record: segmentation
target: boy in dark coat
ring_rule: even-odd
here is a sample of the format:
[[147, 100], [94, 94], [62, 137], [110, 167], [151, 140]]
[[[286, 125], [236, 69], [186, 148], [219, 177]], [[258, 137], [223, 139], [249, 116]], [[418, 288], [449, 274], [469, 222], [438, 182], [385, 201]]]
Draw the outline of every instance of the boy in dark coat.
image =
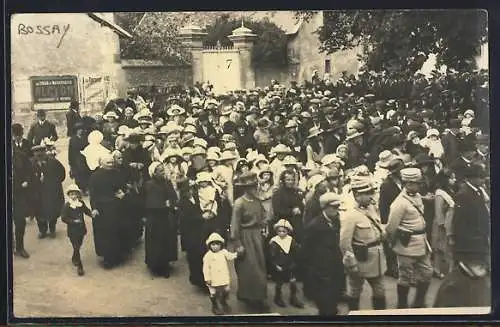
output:
[[76, 184], [71, 184], [66, 191], [68, 198], [67, 202], [62, 206], [61, 217], [62, 221], [67, 224], [67, 235], [69, 238], [73, 247], [72, 263], [77, 267], [77, 272], [79, 276], [85, 275], [79, 251], [87, 231], [84, 219], [84, 215], [95, 217], [98, 213], [97, 210], [91, 211], [81, 199], [82, 193]]
[[286, 306], [282, 298], [281, 292], [282, 284], [290, 282], [290, 304], [295, 307], [300, 308], [304, 307], [303, 303], [297, 298], [296, 271], [297, 265], [299, 258], [299, 244], [288, 234], [294, 230], [292, 226], [286, 219], [280, 219], [274, 226], [277, 235], [271, 238], [269, 245], [270, 259], [274, 269], [273, 276], [276, 283], [275, 290], [275, 296], [274, 300], [277, 305], [284, 308]]

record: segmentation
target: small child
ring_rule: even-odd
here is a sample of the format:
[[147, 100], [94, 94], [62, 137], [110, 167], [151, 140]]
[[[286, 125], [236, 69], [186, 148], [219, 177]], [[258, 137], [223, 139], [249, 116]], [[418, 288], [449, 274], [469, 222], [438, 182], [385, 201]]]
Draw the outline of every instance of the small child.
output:
[[[230, 275], [228, 263], [228, 260], [233, 260], [238, 257], [238, 253], [242, 253], [241, 247], [237, 253], [233, 253], [223, 248], [224, 240], [220, 234], [212, 232], [206, 241], [206, 244], [209, 249], [203, 258], [203, 270], [204, 278], [209, 290], [210, 298], [212, 305], [212, 312], [216, 315], [221, 315], [225, 313], [229, 313], [231, 310], [227, 302], [230, 288]], [[220, 299], [223, 309], [220, 308], [218, 300]]]
[[62, 221], [67, 224], [67, 234], [73, 246], [73, 251], [72, 262], [77, 268], [77, 272], [79, 276], [84, 276], [84, 271], [79, 251], [83, 241], [83, 239], [87, 232], [84, 220], [84, 214], [93, 217], [97, 216], [98, 212], [97, 210], [91, 211], [81, 199], [82, 192], [76, 184], [70, 185], [66, 191], [68, 198], [67, 202], [63, 206], [61, 216]]
[[281, 288], [283, 284], [289, 282], [290, 284], [290, 304], [295, 307], [300, 308], [304, 308], [303, 304], [297, 297], [296, 273], [298, 258], [299, 260], [299, 245], [289, 234], [294, 231], [292, 226], [286, 219], [280, 219], [274, 226], [277, 235], [271, 238], [269, 248], [271, 262], [274, 268], [273, 274], [273, 278], [276, 283], [275, 288], [275, 294], [274, 301], [278, 306], [282, 307], [286, 306], [282, 298]]

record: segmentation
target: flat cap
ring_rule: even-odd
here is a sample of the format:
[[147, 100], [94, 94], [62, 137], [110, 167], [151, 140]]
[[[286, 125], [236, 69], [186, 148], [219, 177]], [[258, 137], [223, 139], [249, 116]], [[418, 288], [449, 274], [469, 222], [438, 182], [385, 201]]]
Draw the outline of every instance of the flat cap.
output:
[[322, 195], [321, 195], [319, 199], [321, 209], [322, 208], [324, 208], [328, 206], [334, 206], [339, 207], [341, 203], [341, 199], [339, 195], [335, 193], [331, 192], [327, 192]]

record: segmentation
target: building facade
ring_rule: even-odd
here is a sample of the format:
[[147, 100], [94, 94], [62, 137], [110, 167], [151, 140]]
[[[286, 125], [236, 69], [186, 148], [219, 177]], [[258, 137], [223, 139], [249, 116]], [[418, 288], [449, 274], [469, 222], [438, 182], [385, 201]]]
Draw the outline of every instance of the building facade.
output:
[[14, 122], [19, 122], [28, 125], [34, 117], [34, 111], [38, 109], [46, 109], [50, 120], [55, 120], [58, 125], [63, 125], [64, 115], [72, 98], [80, 102], [81, 106], [93, 110], [101, 110], [106, 100], [126, 93], [122, 86], [123, 75], [120, 60], [119, 37], [132, 37], [113, 22], [113, 14], [103, 13], [70, 13], [66, 14], [50, 13], [38, 13], [34, 14], [17, 14], [11, 17], [11, 83], [12, 99], [11, 108]]

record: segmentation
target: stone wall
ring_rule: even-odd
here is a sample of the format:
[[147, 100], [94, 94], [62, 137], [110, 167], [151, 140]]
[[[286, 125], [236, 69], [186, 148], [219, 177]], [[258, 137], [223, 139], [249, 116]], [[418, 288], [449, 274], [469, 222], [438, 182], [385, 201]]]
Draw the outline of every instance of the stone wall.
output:
[[152, 86], [150, 85], [163, 86], [180, 84], [183, 85], [193, 85], [193, 74], [191, 66], [181, 66], [165, 65], [158, 61], [132, 60], [122, 60], [122, 67], [124, 74], [124, 87], [129, 88], [144, 85]]

